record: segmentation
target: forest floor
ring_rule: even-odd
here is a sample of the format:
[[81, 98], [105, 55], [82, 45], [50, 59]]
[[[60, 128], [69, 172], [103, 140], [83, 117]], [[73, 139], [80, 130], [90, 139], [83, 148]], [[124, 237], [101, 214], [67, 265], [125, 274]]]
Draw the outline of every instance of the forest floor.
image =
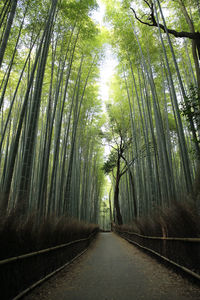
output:
[[72, 264], [53, 277], [24, 298], [26, 300], [46, 299], [51, 300], [126, 300], [134, 299], [135, 300], [140, 300], [144, 299], [149, 300], [195, 300], [200, 299], [200, 289], [177, 274], [167, 268], [149, 256], [118, 236], [112, 233], [100, 233], [98, 237], [92, 244], [88, 251]]

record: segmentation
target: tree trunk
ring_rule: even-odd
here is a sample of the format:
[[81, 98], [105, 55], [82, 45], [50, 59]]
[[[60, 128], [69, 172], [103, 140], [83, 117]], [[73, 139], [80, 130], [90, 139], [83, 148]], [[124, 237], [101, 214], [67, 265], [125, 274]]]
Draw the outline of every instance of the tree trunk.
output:
[[3, 61], [3, 59], [7, 44], [10, 32], [14, 18], [17, 6], [17, 4], [18, 0], [13, 0], [11, 6], [12, 4], [10, 14], [7, 24], [7, 26], [5, 32], [0, 49], [0, 69]]
[[[199, 39], [192, 39], [192, 52], [195, 68], [197, 80], [198, 88], [200, 88], [200, 70], [199, 66], [198, 55], [200, 56], [199, 49], [200, 43]], [[189, 27], [191, 32], [194, 33], [195, 33], [195, 30], [193, 22], [191, 18], [188, 13], [183, 1], [182, 0], [178, 0], [181, 9], [184, 16]], [[199, 105], [200, 103], [200, 98], [199, 100]], [[198, 50], [198, 54], [197, 53]]]
[[133, 202], [134, 208], [134, 217], [137, 218], [137, 201], [136, 196], [135, 185], [133, 175], [130, 169], [130, 166], [128, 169], [131, 185], [132, 191]]
[[48, 53], [50, 42], [53, 24], [56, 8], [57, 0], [53, 0], [50, 12], [49, 17], [45, 31], [46, 31], [44, 43], [39, 66], [38, 65], [37, 76], [35, 82], [35, 86], [30, 113], [27, 131], [27, 135], [25, 143], [23, 160], [22, 165], [22, 170], [20, 180], [19, 189], [17, 197], [17, 205], [19, 206], [22, 213], [25, 213], [27, 209], [30, 190], [31, 177], [32, 171], [32, 166], [35, 146], [37, 129], [41, 99], [42, 91], [42, 87]]
[[111, 196], [112, 187], [111, 186], [109, 193], [109, 203], [110, 217], [111, 231], [112, 229], [112, 224], [113, 220], [112, 213], [112, 209]]
[[115, 205], [117, 221], [118, 225], [122, 225], [123, 223], [123, 221], [120, 209], [119, 200], [119, 191], [120, 175], [120, 161], [119, 152], [118, 155], [117, 168], [116, 181], [114, 195], [114, 205]]

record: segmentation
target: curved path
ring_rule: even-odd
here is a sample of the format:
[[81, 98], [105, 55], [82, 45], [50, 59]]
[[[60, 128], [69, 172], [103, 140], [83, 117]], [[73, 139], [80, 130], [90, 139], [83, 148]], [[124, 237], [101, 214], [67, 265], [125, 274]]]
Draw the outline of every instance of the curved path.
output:
[[112, 233], [101, 233], [86, 253], [75, 262], [35, 290], [29, 295], [24, 298], [27, 300], [44, 299], [53, 300], [142, 300], [188, 300], [192, 299], [195, 300], [200, 299], [200, 289], [178, 275], [168, 269], [118, 236]]

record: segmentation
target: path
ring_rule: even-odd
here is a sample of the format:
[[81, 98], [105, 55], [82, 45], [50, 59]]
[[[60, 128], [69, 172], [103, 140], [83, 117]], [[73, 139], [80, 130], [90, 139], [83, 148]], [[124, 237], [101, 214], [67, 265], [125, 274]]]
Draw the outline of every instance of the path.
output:
[[45, 283], [24, 299], [27, 300], [46, 299], [51, 300], [144, 300], [195, 300], [200, 299], [200, 289], [182, 278], [159, 263], [158, 262], [116, 235], [112, 233], [102, 233], [87, 252], [79, 259], [56, 276], [52, 277], [49, 281]]

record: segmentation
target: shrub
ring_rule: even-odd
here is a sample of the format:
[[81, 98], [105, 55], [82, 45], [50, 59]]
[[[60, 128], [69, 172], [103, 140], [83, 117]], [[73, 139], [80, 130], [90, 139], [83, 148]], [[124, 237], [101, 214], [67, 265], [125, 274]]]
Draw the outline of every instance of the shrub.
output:
[[16, 211], [12, 211], [6, 216], [0, 218], [0, 239], [1, 243], [0, 250], [0, 260], [7, 258], [20, 255], [31, 252], [51, 247], [69, 242], [75, 240], [87, 237], [93, 232], [98, 229], [98, 226], [94, 224], [89, 224], [72, 218], [66, 217], [61, 217], [59, 218], [54, 216], [48, 217], [39, 221], [36, 213], [31, 215], [28, 217], [19, 217]]

